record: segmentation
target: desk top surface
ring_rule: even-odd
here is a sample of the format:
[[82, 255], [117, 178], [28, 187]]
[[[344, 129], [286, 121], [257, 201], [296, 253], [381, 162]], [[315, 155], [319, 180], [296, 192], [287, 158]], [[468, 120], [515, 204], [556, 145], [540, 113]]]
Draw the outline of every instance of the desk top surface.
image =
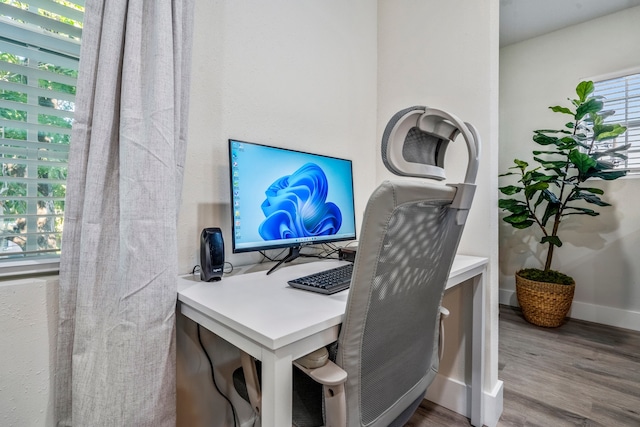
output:
[[[344, 264], [345, 261], [325, 260], [298, 264], [291, 264], [281, 267], [268, 276], [265, 271], [260, 271], [226, 276], [219, 282], [201, 282], [198, 276], [189, 275], [178, 277], [178, 298], [179, 302], [201, 313], [210, 319], [234, 330], [238, 333], [270, 349], [274, 350], [308, 336], [340, 324], [344, 315], [349, 291], [345, 290], [331, 295], [326, 295], [293, 288], [288, 285], [288, 280]], [[488, 262], [486, 258], [458, 255], [453, 264], [447, 288], [452, 287], [480, 272]]]

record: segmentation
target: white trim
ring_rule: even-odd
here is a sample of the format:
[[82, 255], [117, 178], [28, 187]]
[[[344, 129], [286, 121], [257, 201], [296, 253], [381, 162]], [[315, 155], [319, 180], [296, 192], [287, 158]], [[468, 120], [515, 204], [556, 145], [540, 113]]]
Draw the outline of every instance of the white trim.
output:
[[640, 74], [640, 67], [632, 67], [625, 69], [621, 70], [600, 75], [586, 78], [581, 78], [580, 81], [593, 81], [595, 82], [608, 80], [622, 77], [634, 74]]
[[[470, 403], [471, 387], [460, 381], [437, 374], [433, 381], [427, 390], [425, 398], [430, 401], [455, 412], [468, 418], [471, 416]], [[493, 390], [489, 393], [483, 390], [484, 410], [484, 416], [483, 425], [490, 427], [495, 427], [503, 411], [503, 389], [504, 385], [502, 381], [497, 381]]]
[[0, 261], [0, 278], [49, 273], [59, 273], [59, 257], [55, 257], [39, 258], [31, 258], [20, 260], [10, 260]]
[[[640, 331], [640, 312], [618, 308], [598, 305], [573, 300], [569, 316], [572, 318], [636, 331]], [[517, 307], [518, 305], [515, 290], [500, 289], [500, 294], [499, 303]]]

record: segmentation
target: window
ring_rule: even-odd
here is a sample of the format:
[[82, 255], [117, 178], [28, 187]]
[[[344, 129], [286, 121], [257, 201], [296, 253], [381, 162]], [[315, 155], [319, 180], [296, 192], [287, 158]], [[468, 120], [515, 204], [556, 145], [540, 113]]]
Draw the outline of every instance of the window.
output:
[[616, 167], [628, 169], [631, 174], [640, 174], [640, 73], [636, 73], [594, 82], [595, 87], [594, 95], [603, 96], [605, 103], [605, 110], [614, 110], [615, 114], [605, 118], [605, 123], [617, 123], [627, 127], [627, 132], [612, 141], [606, 141], [610, 144], [623, 145], [628, 143], [632, 145], [627, 153], [628, 160], [616, 159]]
[[0, 0], [0, 203], [2, 210], [0, 227], [0, 273], [6, 273], [10, 266], [26, 264], [57, 263], [60, 252], [66, 185], [68, 151], [71, 133], [83, 16], [84, 0], [38, 0], [28, 1]]

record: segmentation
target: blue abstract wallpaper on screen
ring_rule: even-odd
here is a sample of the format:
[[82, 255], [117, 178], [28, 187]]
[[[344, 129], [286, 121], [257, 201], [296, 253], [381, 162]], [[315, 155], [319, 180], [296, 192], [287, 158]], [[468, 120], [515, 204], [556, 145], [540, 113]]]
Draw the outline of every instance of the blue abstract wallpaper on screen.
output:
[[246, 252], [272, 248], [355, 239], [355, 217], [352, 164], [350, 160], [229, 139], [231, 199], [233, 220], [232, 236], [234, 252]]
[[266, 198], [261, 206], [265, 217], [259, 228], [259, 234], [266, 240], [319, 236], [336, 234], [340, 228], [342, 221], [342, 215], [340, 209], [334, 203], [326, 202], [329, 184], [326, 175], [320, 167], [313, 163], [307, 163], [292, 174], [280, 177], [265, 190]]

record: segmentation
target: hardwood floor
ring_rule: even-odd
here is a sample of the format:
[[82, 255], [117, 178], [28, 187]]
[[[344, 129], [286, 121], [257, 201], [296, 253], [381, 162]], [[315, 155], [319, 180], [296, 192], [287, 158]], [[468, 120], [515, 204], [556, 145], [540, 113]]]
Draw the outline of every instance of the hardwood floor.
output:
[[[640, 426], [640, 332], [630, 331], [572, 319], [558, 328], [541, 328], [528, 324], [517, 309], [501, 305], [499, 328], [499, 377], [504, 383], [504, 410], [497, 427], [539, 426], [544, 427], [581, 426], [604, 427]], [[448, 426], [469, 426], [468, 419], [425, 401], [405, 427]]]

